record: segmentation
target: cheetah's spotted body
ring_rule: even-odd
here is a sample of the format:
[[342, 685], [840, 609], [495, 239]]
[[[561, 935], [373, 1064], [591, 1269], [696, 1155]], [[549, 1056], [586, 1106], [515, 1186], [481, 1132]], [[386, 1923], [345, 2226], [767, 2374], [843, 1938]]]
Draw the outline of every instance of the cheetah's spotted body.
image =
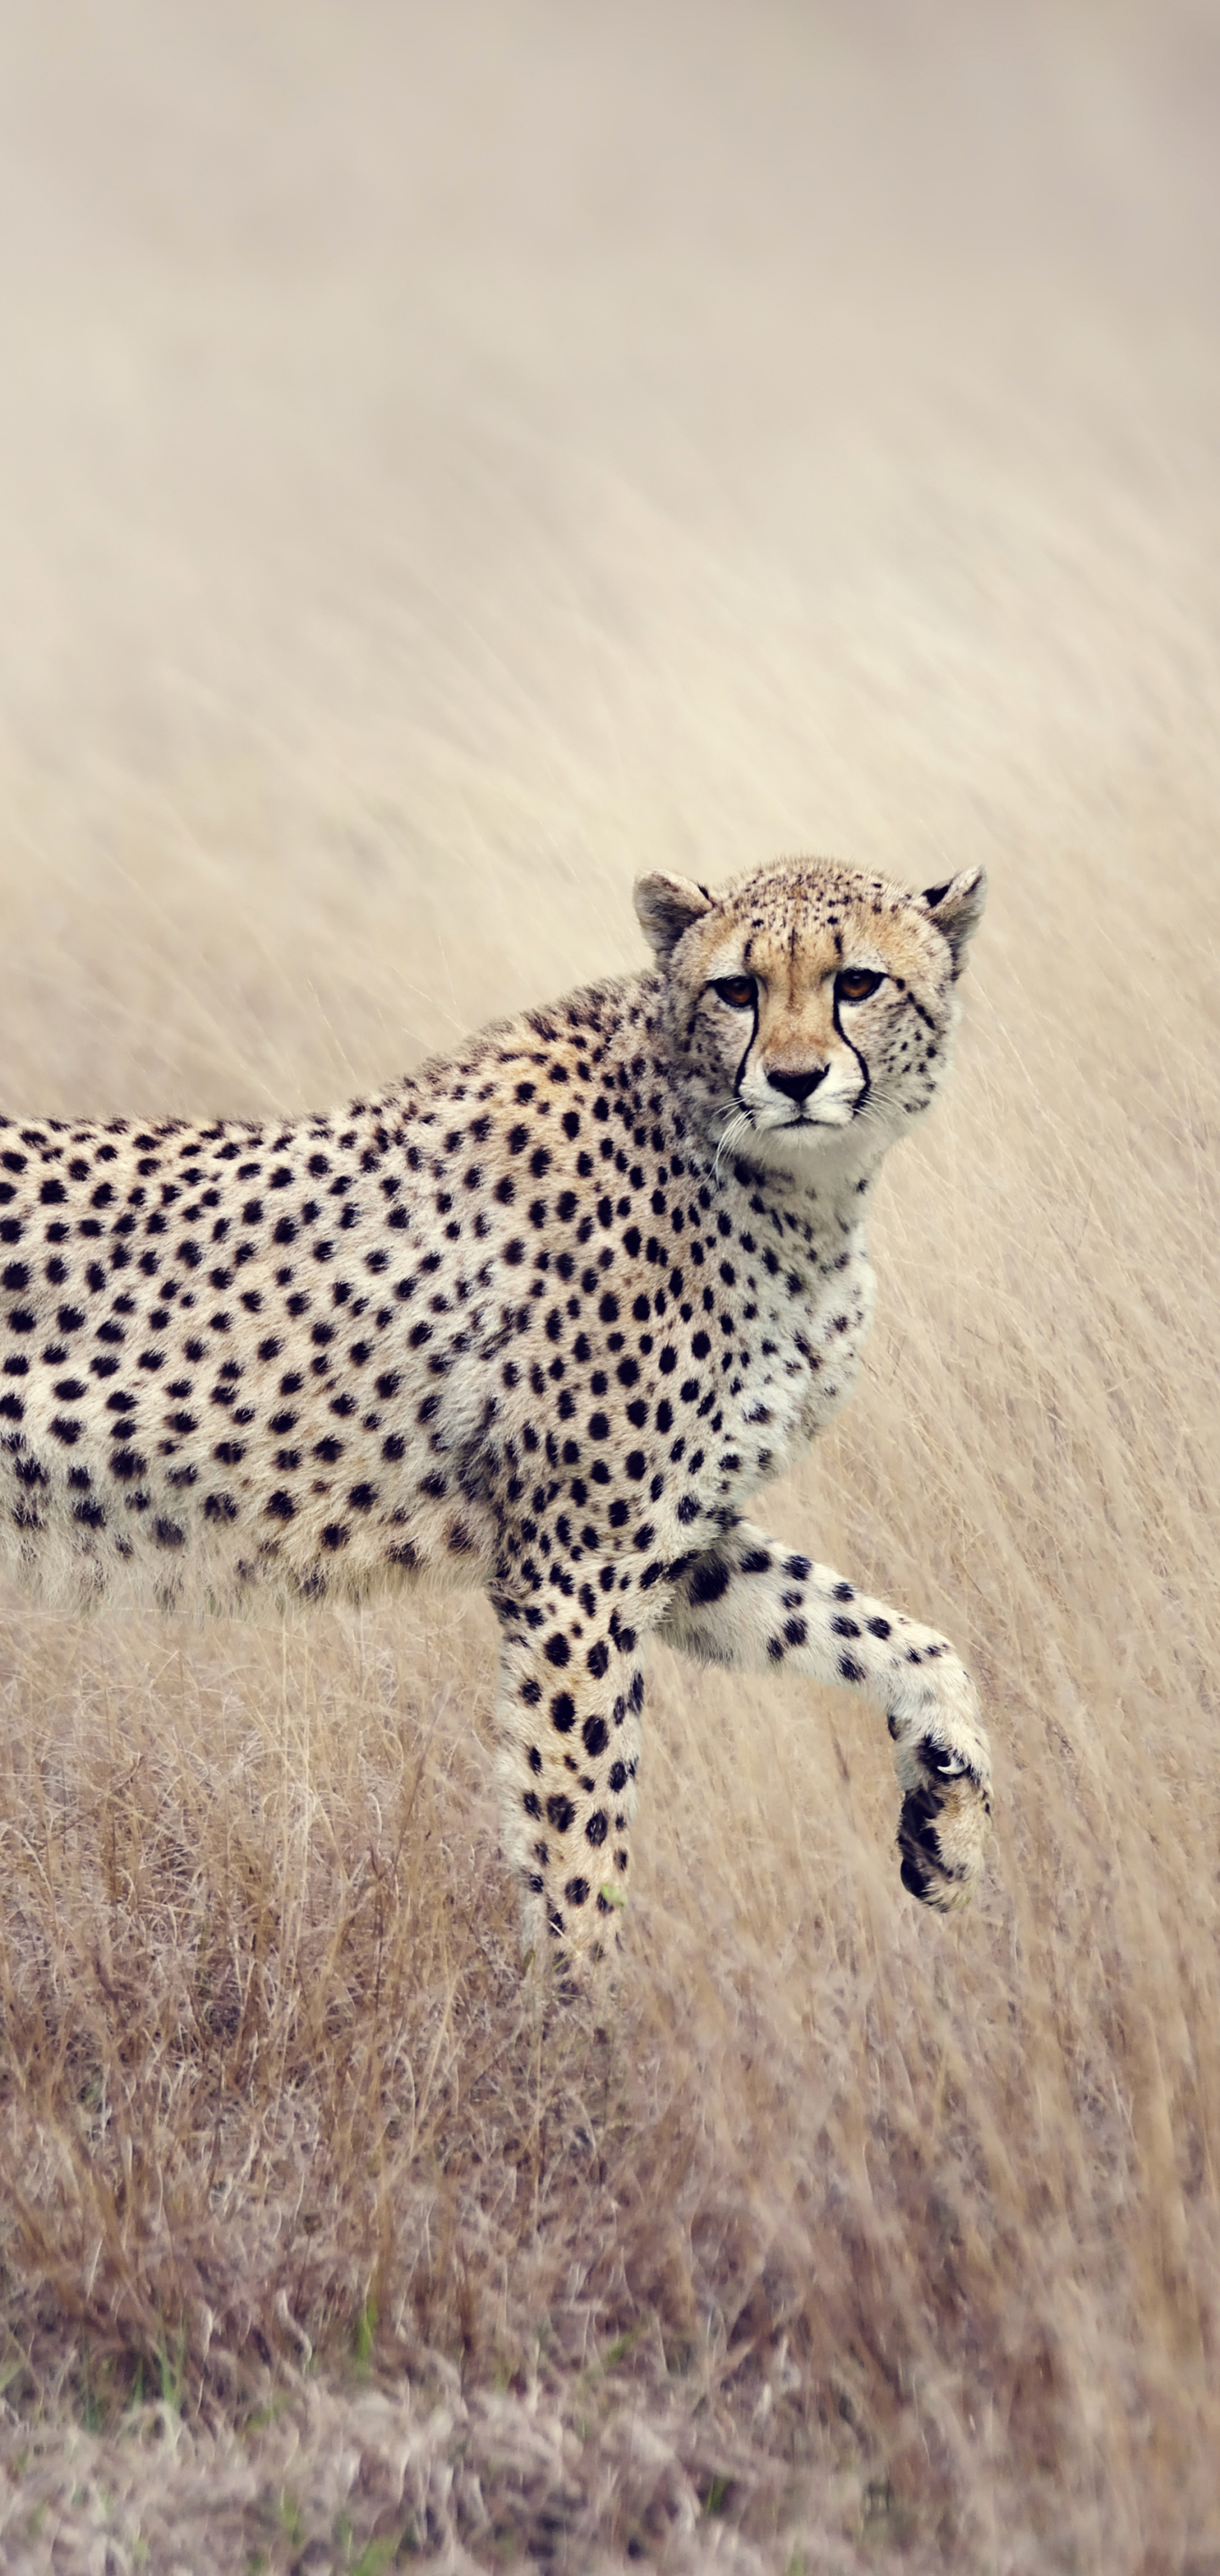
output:
[[21, 1568], [61, 1595], [95, 1597], [141, 1574], [163, 1600], [196, 1588], [222, 1606], [269, 1582], [283, 1595], [360, 1594], [406, 1573], [439, 1571], [489, 1588], [502, 1633], [498, 1737], [505, 1848], [522, 1881], [527, 1943], [546, 1932], [569, 1963], [616, 1940], [635, 1801], [645, 1652], [654, 1634], [705, 1660], [788, 1669], [864, 1693], [887, 1715], [905, 1795], [900, 1836], [906, 1886], [938, 1907], [965, 1902], [979, 1873], [990, 1813], [988, 1752], [971, 1683], [949, 1644], [744, 1521], [753, 1490], [790, 1466], [850, 1390], [874, 1295], [863, 1224], [883, 1152], [930, 1101], [945, 1070], [962, 952], [982, 905], [979, 871], [918, 896], [837, 863], [781, 863], [711, 894], [675, 876], [643, 879], [636, 900], [657, 965], [496, 1028], [371, 1103], [288, 1126], [0, 1122], [0, 1428], [5, 1541]]

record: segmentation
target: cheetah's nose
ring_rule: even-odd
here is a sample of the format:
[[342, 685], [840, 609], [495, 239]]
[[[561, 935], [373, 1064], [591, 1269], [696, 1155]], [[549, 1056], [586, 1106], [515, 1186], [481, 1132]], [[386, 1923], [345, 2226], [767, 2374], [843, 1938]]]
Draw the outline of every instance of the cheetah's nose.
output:
[[824, 1078], [829, 1067], [825, 1065], [813, 1069], [797, 1071], [784, 1071], [768, 1070], [766, 1079], [769, 1085], [797, 1102], [803, 1102]]

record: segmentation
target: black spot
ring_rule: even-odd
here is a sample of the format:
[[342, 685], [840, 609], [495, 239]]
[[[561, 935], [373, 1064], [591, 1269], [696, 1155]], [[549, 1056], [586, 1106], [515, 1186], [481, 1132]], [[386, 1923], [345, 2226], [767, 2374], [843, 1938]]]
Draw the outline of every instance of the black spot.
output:
[[8, 1265], [4, 1270], [2, 1276], [2, 1285], [7, 1290], [16, 1293], [22, 1291], [29, 1285], [30, 1275], [28, 1267], [24, 1263], [16, 1262]]
[[569, 1664], [571, 1651], [568, 1640], [561, 1632], [556, 1632], [547, 1640], [544, 1650], [547, 1659], [553, 1666], [561, 1668]]
[[370, 1510], [378, 1499], [378, 1488], [366, 1482], [362, 1482], [350, 1490], [348, 1498], [353, 1507], [361, 1511]]
[[608, 1741], [608, 1730], [605, 1720], [599, 1716], [592, 1716], [586, 1720], [582, 1729], [582, 1739], [589, 1757], [594, 1759], [603, 1752]]
[[838, 1670], [840, 1678], [847, 1683], [858, 1684], [864, 1682], [866, 1675], [864, 1668], [853, 1660], [850, 1656], [845, 1655], [839, 1659]]
[[571, 1696], [567, 1692], [557, 1695], [552, 1701], [550, 1711], [552, 1722], [558, 1732], [564, 1734], [570, 1731], [574, 1723], [575, 1715], [575, 1707]]
[[274, 1492], [269, 1498], [265, 1508], [266, 1516], [278, 1518], [285, 1521], [295, 1516], [295, 1505], [290, 1495], [281, 1489]]
[[609, 1663], [609, 1648], [605, 1640], [598, 1640], [590, 1650], [586, 1658], [587, 1668], [595, 1679], [601, 1678], [607, 1670]]
[[121, 1448], [111, 1454], [110, 1465], [111, 1473], [120, 1481], [136, 1481], [146, 1473], [148, 1462], [143, 1456], [128, 1448]]
[[688, 1582], [688, 1593], [693, 1602], [702, 1605], [717, 1601], [728, 1590], [731, 1578], [729, 1568], [722, 1558], [713, 1557], [696, 1567]]
[[582, 1877], [575, 1877], [565, 1884], [564, 1894], [567, 1901], [576, 1908], [587, 1902], [589, 1890], [587, 1882]]
[[569, 1829], [574, 1819], [575, 1811], [573, 1803], [562, 1793], [557, 1793], [548, 1799], [546, 1811], [548, 1821], [556, 1832], [563, 1833]]
[[153, 1535], [157, 1544], [168, 1549], [176, 1549], [184, 1544], [185, 1534], [181, 1526], [166, 1518], [160, 1517], [153, 1522]]
[[210, 1493], [205, 1497], [203, 1509], [206, 1518], [226, 1523], [231, 1522], [237, 1518], [237, 1507], [231, 1496], [226, 1493]]
[[593, 1813], [586, 1822], [585, 1831], [586, 1838], [594, 1847], [598, 1847], [605, 1841], [608, 1831], [608, 1819], [603, 1811], [598, 1810]]
[[330, 1523], [321, 1530], [321, 1544], [330, 1551], [337, 1551], [347, 1544], [351, 1533], [348, 1525], [340, 1523]]

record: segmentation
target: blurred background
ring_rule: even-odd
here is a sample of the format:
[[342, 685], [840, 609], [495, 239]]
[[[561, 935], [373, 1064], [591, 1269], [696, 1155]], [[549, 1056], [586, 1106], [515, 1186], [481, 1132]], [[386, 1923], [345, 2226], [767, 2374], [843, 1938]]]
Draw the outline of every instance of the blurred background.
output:
[[1005, 931], [1033, 910], [1048, 940], [1075, 939], [1075, 992], [1110, 973], [1110, 894], [1135, 856], [1154, 943], [1183, 935], [1177, 903], [1215, 814], [1220, 22], [1210, 5], [947, 6], [783, 0], [416, 6], [414, 0], [64, 1], [52, 11], [0, 11], [0, 862], [9, 986], [0, 1044], [4, 1097], [20, 1108], [289, 1107], [354, 1090], [490, 1014], [640, 957], [626, 890], [641, 866], [720, 873], [780, 849], [832, 849], [918, 880], [982, 858], [1000, 891], [982, 972], [1005, 987]]
[[[385, 2369], [389, 2478], [412, 2388], [487, 2406], [484, 2485], [521, 2546], [580, 2576], [633, 2533], [694, 2571], [710, 2513], [729, 2570], [863, 2569], [890, 2546], [988, 2575], [1210, 2576], [1220, 2562], [1220, 2025], [1215, 1454], [1220, 398], [1220, 15], [1212, 0], [614, 0], [59, 0], [0, 8], [0, 1096], [28, 1114], [284, 1113], [358, 1094], [491, 1016], [644, 960], [629, 888], [643, 868], [718, 876], [779, 851], [833, 851], [920, 885], [982, 860], [992, 878], [953, 1085], [878, 1196], [879, 1319], [857, 1401], [765, 1518], [954, 1638], [980, 1675], [996, 1750], [997, 1832], [984, 1893], [964, 1921], [932, 1923], [898, 1888], [889, 1750], [841, 1695], [654, 1664], [619, 2057], [530, 2056], [492, 1794], [490, 1614], [411, 1599], [293, 1633], [82, 1629], [15, 1611], [0, 1660], [0, 1836], [9, 1897], [0, 2223], [14, 2457], [39, 2409], [100, 2423], [100, 2353], [116, 2403], [155, 2385], [180, 2332], [197, 2428], [229, 2421], [242, 2549], [248, 2394], [313, 2350]], [[180, 2427], [172, 2472], [152, 2457], [128, 2537], [155, 2570], [207, 2557], [151, 2523], [196, 2438]], [[442, 2523], [469, 2435], [435, 2432]], [[91, 2493], [67, 2438], [54, 2532]], [[318, 2475], [359, 2451], [310, 2416]], [[98, 2494], [138, 2474], [132, 2445], [113, 2449]], [[246, 1996], [235, 2039], [217, 2016], [229, 1980]], [[25, 2468], [0, 2511], [30, 2522]]]

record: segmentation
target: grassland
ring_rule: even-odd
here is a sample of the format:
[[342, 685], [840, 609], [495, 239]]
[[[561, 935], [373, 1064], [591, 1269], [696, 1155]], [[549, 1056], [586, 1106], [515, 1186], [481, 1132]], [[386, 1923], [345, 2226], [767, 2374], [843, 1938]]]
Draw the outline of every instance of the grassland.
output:
[[664, 863], [713, 877], [774, 848], [838, 848], [918, 883], [982, 858], [993, 880], [951, 1095], [886, 1178], [876, 1234], [881, 1310], [860, 1397], [797, 1481], [766, 1500], [769, 1523], [950, 1632], [981, 1677], [996, 1756], [998, 1825], [986, 1889], [965, 1921], [930, 1921], [899, 1889], [889, 1751], [841, 1696], [654, 1665], [629, 1957], [606, 2036], [575, 2015], [545, 2034], [521, 1985], [492, 1795], [490, 1614], [428, 1596], [281, 1626], [73, 1625], [9, 1600], [0, 1634], [0, 2566], [18, 2571], [552, 2567], [853, 2576], [880, 2563], [992, 2576], [1211, 2576], [1220, 2565], [1220, 2001], [1216, 1669], [1217, 788], [1215, 20], [1205, 11], [638, 8], [126, 5], [0, 24], [0, 276], [7, 386], [0, 426], [0, 1077], [22, 1111], [289, 1110], [354, 1094], [491, 1015], [635, 960], [631, 876]]

